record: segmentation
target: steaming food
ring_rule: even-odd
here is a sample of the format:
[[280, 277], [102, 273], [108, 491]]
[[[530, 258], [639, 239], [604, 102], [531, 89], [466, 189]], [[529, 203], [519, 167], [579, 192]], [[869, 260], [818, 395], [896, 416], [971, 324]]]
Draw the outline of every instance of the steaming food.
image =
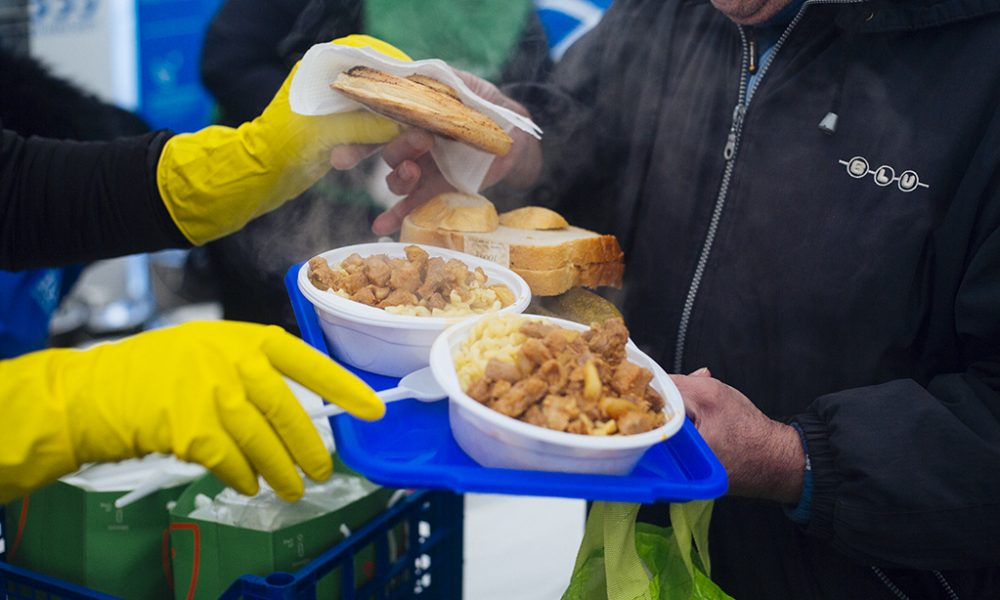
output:
[[485, 115], [463, 104], [458, 94], [449, 86], [430, 77], [415, 75], [405, 78], [396, 76], [364, 66], [355, 66], [337, 76], [331, 87], [375, 112], [403, 123], [419, 127], [440, 135], [457, 140], [489, 153], [504, 157], [510, 150], [513, 141], [494, 121]]
[[438, 317], [458, 317], [497, 311], [516, 302], [514, 294], [505, 284], [489, 285], [485, 272], [479, 267], [472, 271], [462, 260], [432, 257], [419, 246], [411, 245], [405, 248], [406, 258], [394, 258], [382, 253], [363, 258], [355, 252], [337, 265], [332, 267], [323, 257], [315, 257], [309, 261], [309, 281], [318, 289], [399, 315]]
[[662, 426], [670, 415], [665, 414], [663, 397], [649, 385], [654, 376], [650, 371], [627, 360], [625, 347], [629, 332], [620, 318], [590, 325], [590, 329], [582, 333], [517, 315], [499, 315], [482, 320], [474, 326], [453, 357], [460, 385], [471, 398], [500, 413], [534, 425], [571, 433], [595, 435], [638, 434]]

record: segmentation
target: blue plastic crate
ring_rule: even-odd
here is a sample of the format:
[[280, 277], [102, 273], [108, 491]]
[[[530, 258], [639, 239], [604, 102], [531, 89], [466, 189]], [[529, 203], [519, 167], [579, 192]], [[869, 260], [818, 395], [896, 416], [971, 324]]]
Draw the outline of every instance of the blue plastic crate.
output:
[[[426, 491], [411, 494], [298, 571], [291, 573], [273, 573], [265, 577], [246, 575], [238, 580], [220, 597], [224, 599], [301, 600], [316, 598], [316, 583], [337, 568], [346, 565], [341, 571], [341, 599], [346, 600], [396, 600], [414, 598], [434, 600], [450, 600], [462, 597], [463, 501], [460, 495], [438, 491]], [[10, 599], [115, 600], [112, 596], [67, 583], [0, 561], [0, 598]], [[374, 573], [371, 579], [356, 589], [352, 565], [357, 554], [372, 545], [375, 551]], [[405, 542], [390, 551], [395, 532], [404, 532]]]

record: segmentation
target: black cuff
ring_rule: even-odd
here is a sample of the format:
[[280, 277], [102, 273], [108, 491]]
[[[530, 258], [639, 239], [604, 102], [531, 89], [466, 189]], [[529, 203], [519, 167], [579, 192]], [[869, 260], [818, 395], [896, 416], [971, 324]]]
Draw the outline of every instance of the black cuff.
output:
[[806, 532], [821, 538], [830, 539], [833, 534], [833, 520], [834, 506], [842, 479], [835, 463], [835, 452], [830, 443], [828, 425], [815, 413], [810, 411], [797, 416], [793, 420], [801, 428], [808, 446], [813, 479], [811, 511], [809, 521], [805, 526]]
[[151, 217], [150, 222], [154, 224], [160, 235], [156, 237], [156, 243], [166, 248], [188, 248], [192, 246], [191, 242], [187, 239], [174, 222], [160, 195], [157, 180], [157, 172], [159, 160], [166, 142], [173, 136], [172, 132], [165, 130], [158, 131], [149, 144], [146, 155], [146, 168], [147, 178], [145, 185], [148, 193], [144, 196], [147, 200], [145, 208]]

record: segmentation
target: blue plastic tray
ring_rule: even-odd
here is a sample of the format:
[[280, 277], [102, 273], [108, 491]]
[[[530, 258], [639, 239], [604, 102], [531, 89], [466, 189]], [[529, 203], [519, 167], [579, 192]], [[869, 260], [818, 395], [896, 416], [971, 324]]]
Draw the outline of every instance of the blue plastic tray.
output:
[[[649, 449], [631, 474], [624, 476], [591, 475], [500, 469], [482, 467], [469, 458], [455, 442], [449, 426], [447, 402], [425, 403], [414, 400], [404, 400], [389, 404], [384, 418], [375, 422], [365, 422], [345, 414], [330, 418], [338, 453], [347, 465], [378, 483], [389, 487], [447, 489], [462, 493], [470, 492], [563, 497], [641, 503], [717, 498], [727, 490], [727, 476], [722, 466], [689, 420], [675, 436]], [[284, 280], [304, 340], [329, 356], [329, 351], [313, 307], [297, 288], [297, 277], [301, 263], [290, 268]], [[376, 390], [395, 387], [399, 379], [374, 374], [348, 367]]]

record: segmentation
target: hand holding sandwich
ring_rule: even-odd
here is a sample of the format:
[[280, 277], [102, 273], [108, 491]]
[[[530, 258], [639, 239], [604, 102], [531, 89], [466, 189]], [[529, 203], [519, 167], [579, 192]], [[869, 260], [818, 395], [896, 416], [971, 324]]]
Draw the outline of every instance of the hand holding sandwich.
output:
[[[404, 217], [416, 207], [443, 192], [455, 191], [454, 187], [445, 180], [430, 154], [435, 142], [434, 136], [422, 129], [414, 128], [405, 131], [382, 148], [383, 159], [393, 170], [387, 177], [388, 187], [393, 193], [407, 197], [375, 219], [372, 229], [376, 234], [385, 235], [398, 231]], [[537, 177], [541, 164], [541, 153], [539, 141], [522, 130], [515, 129], [510, 133], [513, 143], [510, 152], [495, 159], [486, 175], [482, 190], [502, 181], [516, 187], [529, 187]], [[530, 117], [524, 107], [506, 96], [491, 83], [464, 71], [454, 70], [472, 91], [487, 101]], [[351, 145], [335, 149], [331, 156], [331, 164], [338, 169], [349, 169], [374, 151], [375, 147], [368, 145]]]

